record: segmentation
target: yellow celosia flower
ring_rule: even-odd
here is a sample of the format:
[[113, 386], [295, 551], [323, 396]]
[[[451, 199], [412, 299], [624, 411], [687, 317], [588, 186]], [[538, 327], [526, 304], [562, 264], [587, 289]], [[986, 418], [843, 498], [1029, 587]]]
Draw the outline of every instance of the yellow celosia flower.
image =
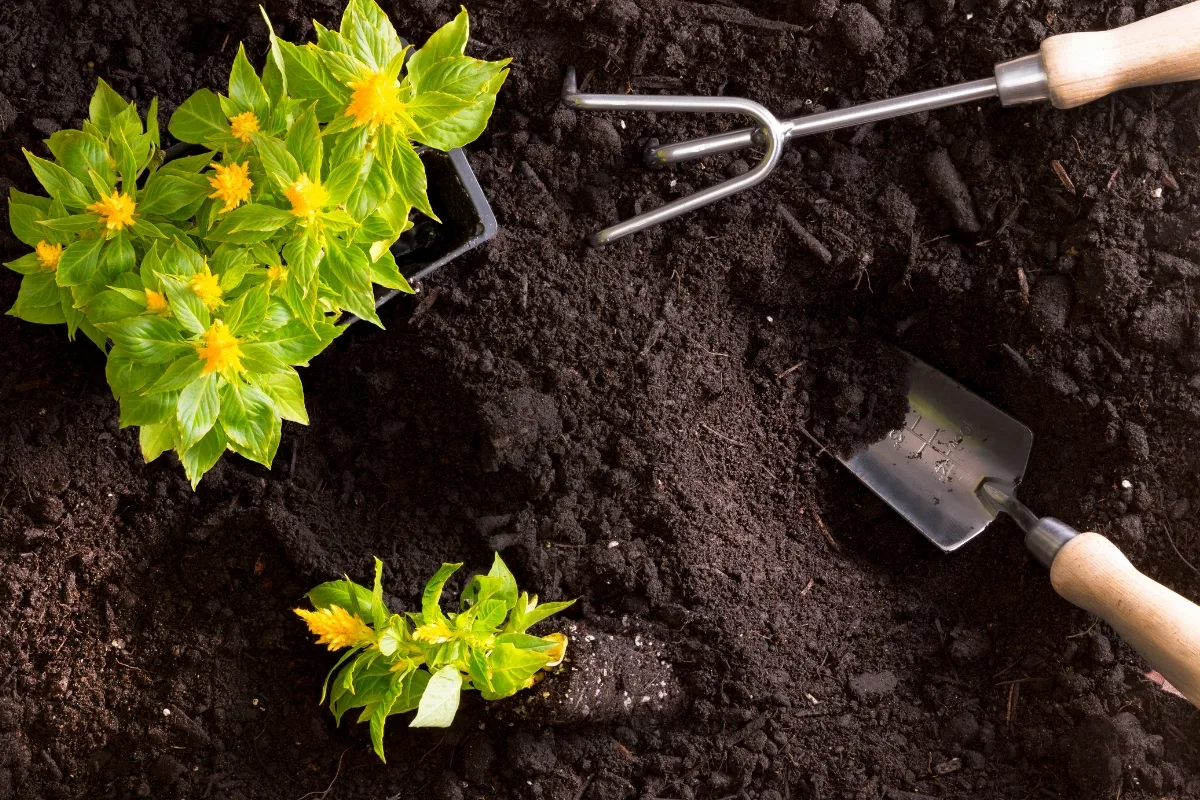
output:
[[35, 248], [38, 261], [41, 268], [46, 271], [56, 271], [63, 252], [63, 246], [59, 244], [51, 244], [44, 241], [40, 241]]
[[295, 613], [304, 619], [310, 631], [319, 637], [316, 644], [326, 644], [329, 650], [333, 651], [345, 648], [373, 644], [375, 639], [373, 630], [363, 622], [361, 618], [338, 606], [333, 605], [326, 608], [311, 611], [304, 609], [294, 609]]
[[253, 182], [249, 176], [249, 161], [239, 164], [235, 162], [227, 166], [215, 163], [211, 165], [215, 170], [215, 174], [208, 178], [209, 183], [215, 190], [208, 198], [222, 200], [226, 205], [217, 213], [225, 213], [237, 208], [240, 204], [249, 200]]
[[306, 174], [301, 174], [298, 180], [284, 190], [285, 195], [292, 205], [292, 213], [298, 216], [312, 216], [328, 203], [328, 192], [320, 183], [312, 181]]
[[420, 626], [414, 631], [413, 636], [414, 640], [425, 642], [431, 644], [439, 644], [448, 641], [453, 634], [444, 622], [434, 622]]
[[230, 123], [232, 130], [232, 134], [235, 138], [244, 143], [250, 143], [252, 139], [252, 134], [260, 131], [260, 124], [256, 115], [252, 112], [247, 111], [230, 118]]
[[548, 668], [557, 666], [562, 663], [565, 657], [568, 641], [567, 637], [563, 634], [558, 632], [549, 634], [543, 638], [554, 640], [556, 642], [555, 646], [544, 652], [551, 660], [545, 665]]
[[194, 292], [211, 312], [224, 305], [222, 298], [223, 292], [218, 275], [213, 275], [206, 264], [204, 271], [192, 276], [189, 282], [191, 287]]
[[133, 199], [127, 194], [114, 190], [110, 195], [101, 194], [100, 200], [88, 206], [86, 210], [100, 217], [100, 223], [110, 231], [121, 231], [127, 226], [131, 227], [135, 224], [134, 217], [136, 205]]
[[213, 323], [196, 344], [197, 354], [205, 363], [201, 374], [240, 372], [244, 369], [240, 361], [242, 354], [237, 337], [233, 336], [223, 321], [218, 320]]
[[172, 315], [168, 301], [164, 294], [150, 289], [145, 289], [146, 309], [146, 313], [169, 319]]
[[370, 125], [373, 132], [379, 125], [395, 125], [404, 107], [399, 95], [399, 82], [381, 73], [370, 72], [358, 80], [349, 82], [348, 86], [353, 90], [351, 99], [344, 116], [353, 117], [355, 126]]
[[272, 265], [267, 269], [267, 277], [270, 282], [282, 284], [288, 279], [289, 271], [284, 266]]

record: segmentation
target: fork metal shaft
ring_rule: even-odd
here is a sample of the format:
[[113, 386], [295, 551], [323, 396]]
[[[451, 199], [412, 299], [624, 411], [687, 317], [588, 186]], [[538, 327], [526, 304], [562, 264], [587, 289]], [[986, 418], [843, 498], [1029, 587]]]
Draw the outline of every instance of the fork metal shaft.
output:
[[[998, 97], [999, 89], [995, 76], [965, 83], [862, 104], [847, 108], [792, 118], [781, 122], [787, 140], [946, 107]], [[762, 135], [759, 129], [748, 128], [674, 144], [670, 144], [648, 149], [646, 155], [647, 163], [653, 166], [664, 166], [722, 153], [730, 152], [761, 144]]]

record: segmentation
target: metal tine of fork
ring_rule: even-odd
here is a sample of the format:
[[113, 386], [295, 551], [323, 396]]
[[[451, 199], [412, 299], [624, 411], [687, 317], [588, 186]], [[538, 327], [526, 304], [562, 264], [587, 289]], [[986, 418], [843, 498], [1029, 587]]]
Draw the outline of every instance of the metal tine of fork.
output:
[[762, 160], [753, 168], [745, 173], [681, 198], [590, 235], [587, 241], [594, 246], [600, 246], [654, 226], [753, 187], [766, 179], [779, 163], [786, 136], [784, 124], [761, 104], [743, 98], [723, 97], [587, 94], [578, 92], [575, 68], [567, 69], [561, 100], [568, 106], [584, 110], [677, 112], [688, 113], [734, 113], [752, 117], [761, 127], [762, 145], [765, 150]]

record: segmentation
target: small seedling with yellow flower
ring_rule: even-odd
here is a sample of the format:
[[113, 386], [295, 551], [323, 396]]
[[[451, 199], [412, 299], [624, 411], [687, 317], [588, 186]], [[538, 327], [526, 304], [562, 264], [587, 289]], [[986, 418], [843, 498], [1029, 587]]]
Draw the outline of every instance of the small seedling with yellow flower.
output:
[[306, 595], [314, 610], [296, 609], [320, 644], [334, 651], [346, 649], [325, 680], [320, 702], [327, 700], [338, 724], [345, 712], [360, 708], [358, 722], [369, 721], [373, 750], [384, 761], [383, 731], [388, 716], [416, 711], [409, 727], [449, 727], [456, 715], [462, 691], [477, 690], [486, 701], [502, 699], [534, 685], [545, 671], [562, 663], [569, 640], [561, 632], [538, 636], [527, 633], [532, 626], [572, 605], [574, 601], [539, 603], [537, 597], [518, 591], [516, 580], [497, 553], [489, 573], [473, 577], [461, 594], [459, 612], [445, 613], [439, 604], [446, 582], [463, 564], [444, 564], [424, 588], [420, 613], [394, 614], [383, 603], [382, 580], [383, 563], [376, 558], [373, 591], [347, 579], [321, 584]]

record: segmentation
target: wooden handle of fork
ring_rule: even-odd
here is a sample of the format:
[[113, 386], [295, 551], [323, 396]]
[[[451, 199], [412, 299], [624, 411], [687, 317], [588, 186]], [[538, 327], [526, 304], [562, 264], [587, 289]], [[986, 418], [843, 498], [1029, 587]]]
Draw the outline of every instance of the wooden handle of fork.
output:
[[1110, 31], [1063, 34], [1046, 39], [1041, 46], [1042, 60], [1047, 74], [1053, 106], [1062, 109], [1075, 108], [1121, 89], [1200, 79], [1200, 0], [1187, 4]]

